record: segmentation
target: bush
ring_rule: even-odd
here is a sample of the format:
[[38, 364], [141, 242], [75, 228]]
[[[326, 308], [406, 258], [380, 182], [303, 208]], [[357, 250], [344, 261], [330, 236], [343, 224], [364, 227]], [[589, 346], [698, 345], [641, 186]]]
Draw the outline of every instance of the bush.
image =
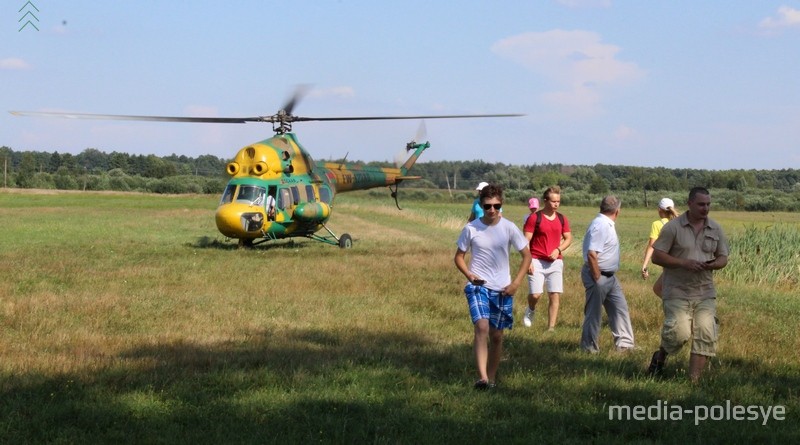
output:
[[54, 182], [56, 188], [60, 190], [75, 190], [79, 188], [78, 183], [74, 177], [69, 175], [60, 174], [56, 174], [53, 178]]

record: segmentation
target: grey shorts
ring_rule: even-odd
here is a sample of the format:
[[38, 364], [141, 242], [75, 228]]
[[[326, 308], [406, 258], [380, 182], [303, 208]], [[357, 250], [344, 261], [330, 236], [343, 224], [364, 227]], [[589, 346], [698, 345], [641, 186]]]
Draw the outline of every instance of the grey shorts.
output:
[[562, 258], [552, 262], [539, 259], [533, 259], [531, 263], [534, 271], [532, 275], [528, 273], [529, 294], [542, 294], [546, 285], [547, 291], [553, 293], [563, 293], [563, 273], [564, 267]]

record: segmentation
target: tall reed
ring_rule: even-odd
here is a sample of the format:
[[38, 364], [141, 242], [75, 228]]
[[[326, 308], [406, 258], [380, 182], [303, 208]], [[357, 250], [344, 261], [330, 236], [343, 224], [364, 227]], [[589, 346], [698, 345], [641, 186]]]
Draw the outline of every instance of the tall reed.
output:
[[767, 227], [759, 227], [754, 224], [745, 227], [743, 232], [733, 234], [729, 241], [730, 253], [728, 266], [720, 272], [721, 276], [736, 284], [754, 284], [787, 289], [797, 286], [800, 272], [800, 228], [795, 224], [778, 223]]

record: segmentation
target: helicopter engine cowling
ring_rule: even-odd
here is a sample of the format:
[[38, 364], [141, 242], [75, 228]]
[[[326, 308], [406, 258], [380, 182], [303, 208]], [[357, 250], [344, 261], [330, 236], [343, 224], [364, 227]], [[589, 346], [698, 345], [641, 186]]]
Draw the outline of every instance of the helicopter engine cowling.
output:
[[327, 204], [323, 202], [306, 202], [298, 205], [293, 212], [293, 219], [303, 222], [321, 222], [326, 220], [330, 217], [331, 211], [331, 207]]
[[261, 161], [256, 163], [253, 167], [253, 173], [257, 175], [261, 175], [269, 171], [269, 169], [266, 162]]

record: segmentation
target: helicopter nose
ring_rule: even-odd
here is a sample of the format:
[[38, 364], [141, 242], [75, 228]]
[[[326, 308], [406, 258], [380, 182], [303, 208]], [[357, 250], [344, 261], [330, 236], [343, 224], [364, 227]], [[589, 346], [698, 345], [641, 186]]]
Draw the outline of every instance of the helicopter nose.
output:
[[230, 205], [222, 205], [217, 210], [215, 216], [217, 228], [222, 234], [228, 237], [235, 238], [244, 234], [244, 230], [241, 223], [241, 212], [236, 210]]

